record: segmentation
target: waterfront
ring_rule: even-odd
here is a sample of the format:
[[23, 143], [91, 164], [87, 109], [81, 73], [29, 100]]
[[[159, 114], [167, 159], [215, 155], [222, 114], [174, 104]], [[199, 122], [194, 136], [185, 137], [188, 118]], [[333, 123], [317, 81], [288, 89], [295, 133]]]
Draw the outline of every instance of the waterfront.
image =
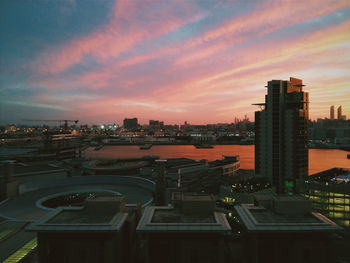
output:
[[[203, 159], [212, 160], [221, 159], [223, 155], [240, 155], [241, 164], [241, 168], [246, 169], [254, 169], [254, 145], [216, 145], [211, 149], [198, 149], [191, 145], [157, 145], [146, 151], [139, 149], [139, 146], [105, 146], [96, 152], [93, 147], [86, 150], [86, 158], [118, 158], [141, 157], [147, 155], [156, 155], [162, 158], [182, 158]], [[313, 174], [321, 171], [335, 167], [350, 168], [350, 159], [346, 159], [349, 152], [333, 149], [309, 149], [309, 174]]]

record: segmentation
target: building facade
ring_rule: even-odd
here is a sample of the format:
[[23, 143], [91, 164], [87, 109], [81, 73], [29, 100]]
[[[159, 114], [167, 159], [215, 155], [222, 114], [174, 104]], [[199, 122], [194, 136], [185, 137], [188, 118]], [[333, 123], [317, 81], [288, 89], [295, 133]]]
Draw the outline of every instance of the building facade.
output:
[[304, 180], [300, 180], [298, 184], [301, 193], [312, 201], [312, 205], [313, 211], [321, 213], [329, 218], [342, 227], [350, 227], [350, 169], [340, 168], [333, 168], [310, 176]]
[[255, 168], [257, 176], [267, 177], [276, 188], [276, 193], [296, 192], [296, 180], [308, 175], [307, 123], [309, 112], [309, 100], [308, 93], [303, 91], [303, 87], [302, 80], [291, 77], [289, 81], [279, 80], [273, 80], [269, 81], [267, 86], [268, 92], [265, 96], [265, 102], [257, 105], [262, 106], [262, 110], [255, 112]]

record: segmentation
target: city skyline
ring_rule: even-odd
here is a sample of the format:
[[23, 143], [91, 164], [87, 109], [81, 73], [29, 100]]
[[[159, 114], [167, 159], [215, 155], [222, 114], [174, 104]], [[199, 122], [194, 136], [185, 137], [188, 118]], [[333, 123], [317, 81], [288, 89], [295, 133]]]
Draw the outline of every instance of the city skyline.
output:
[[329, 110], [330, 105], [342, 105], [343, 113], [349, 115], [350, 80], [348, 67], [350, 63], [350, 32], [350, 2], [325, 0], [296, 5], [294, 1], [175, 1], [92, 1], [66, 0], [57, 2], [27, 1], [5, 1], [0, 4], [3, 21], [0, 26], [1, 35], [6, 40], [1, 45], [0, 124], [20, 123], [22, 119], [79, 119], [79, 124], [108, 123], [122, 123], [123, 119], [137, 117], [141, 124], [153, 119], [163, 120], [168, 124], [179, 124], [187, 121], [192, 124], [221, 123], [232, 123], [235, 116], [241, 119], [246, 115], [252, 120], [255, 107], [250, 104], [260, 102], [265, 93], [262, 84], [271, 79], [286, 79], [291, 76], [303, 79], [306, 86], [305, 90], [312, 93], [310, 97], [310, 119], [324, 118]]

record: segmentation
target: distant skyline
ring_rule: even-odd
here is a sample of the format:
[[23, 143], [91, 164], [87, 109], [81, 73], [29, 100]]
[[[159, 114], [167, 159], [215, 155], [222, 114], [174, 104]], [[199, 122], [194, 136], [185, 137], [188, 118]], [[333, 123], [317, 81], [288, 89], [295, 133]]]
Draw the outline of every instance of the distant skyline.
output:
[[309, 1], [283, 0], [214, 0], [115, 0], [31, 0], [2, 0], [0, 4], [0, 124], [21, 123], [21, 119], [78, 119], [80, 124], [122, 123], [123, 119], [137, 117], [140, 123], [148, 123], [149, 119], [161, 120], [168, 124], [188, 122], [192, 124], [232, 123], [235, 117], [243, 119], [245, 115], [254, 120], [255, 103], [263, 102], [266, 82], [273, 79], [288, 80], [290, 76], [303, 79], [306, 91], [310, 93], [310, 119], [329, 117], [330, 105], [342, 105], [343, 114], [350, 116], [350, 1], [320, 0]]

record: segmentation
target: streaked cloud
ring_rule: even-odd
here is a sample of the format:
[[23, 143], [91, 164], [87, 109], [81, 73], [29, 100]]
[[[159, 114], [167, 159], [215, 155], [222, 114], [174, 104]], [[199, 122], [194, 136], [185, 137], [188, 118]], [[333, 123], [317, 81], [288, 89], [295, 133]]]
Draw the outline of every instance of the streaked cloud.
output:
[[70, 109], [59, 105], [45, 104], [32, 102], [20, 101], [1, 101], [2, 104], [8, 104], [18, 106], [24, 106], [30, 108], [34, 108], [51, 109], [63, 111], [67, 111]]
[[[58, 113], [90, 123], [109, 122], [121, 122], [124, 117], [138, 117], [143, 122], [152, 119], [161, 119], [168, 123], [179, 123], [185, 120], [195, 123], [231, 122], [236, 117], [247, 115], [252, 119], [255, 107], [250, 104], [264, 100], [265, 91], [263, 87], [269, 79], [287, 79], [291, 76], [302, 78], [307, 86], [306, 91], [310, 92], [312, 118], [325, 117], [328, 113], [329, 104], [343, 105], [344, 114], [350, 115], [349, 89], [350, 75], [350, 2], [346, 0], [317, 0], [298, 4], [294, 0], [244, 1], [192, 1], [182, 0], [170, 1], [148, 0], [144, 1], [110, 0], [99, 2], [93, 24], [75, 25], [83, 15], [82, 8], [97, 8], [95, 1], [90, 1], [89, 6], [82, 0], [68, 1], [65, 5], [48, 6], [42, 22], [49, 21], [44, 35], [35, 31], [36, 23], [27, 23], [27, 34], [12, 21], [13, 32], [10, 39], [13, 50], [6, 44], [6, 65], [0, 65], [3, 69], [0, 78], [7, 101], [3, 106], [5, 110], [14, 112], [17, 105], [27, 109], [34, 108], [51, 109], [47, 113], [48, 119], [55, 109]], [[31, 17], [37, 16], [35, 7], [28, 4]], [[59, 26], [71, 26], [68, 34]], [[29, 45], [18, 48], [25, 38]], [[91, 9], [86, 9], [87, 14], [91, 15]], [[51, 37], [47, 32], [54, 32]]]

